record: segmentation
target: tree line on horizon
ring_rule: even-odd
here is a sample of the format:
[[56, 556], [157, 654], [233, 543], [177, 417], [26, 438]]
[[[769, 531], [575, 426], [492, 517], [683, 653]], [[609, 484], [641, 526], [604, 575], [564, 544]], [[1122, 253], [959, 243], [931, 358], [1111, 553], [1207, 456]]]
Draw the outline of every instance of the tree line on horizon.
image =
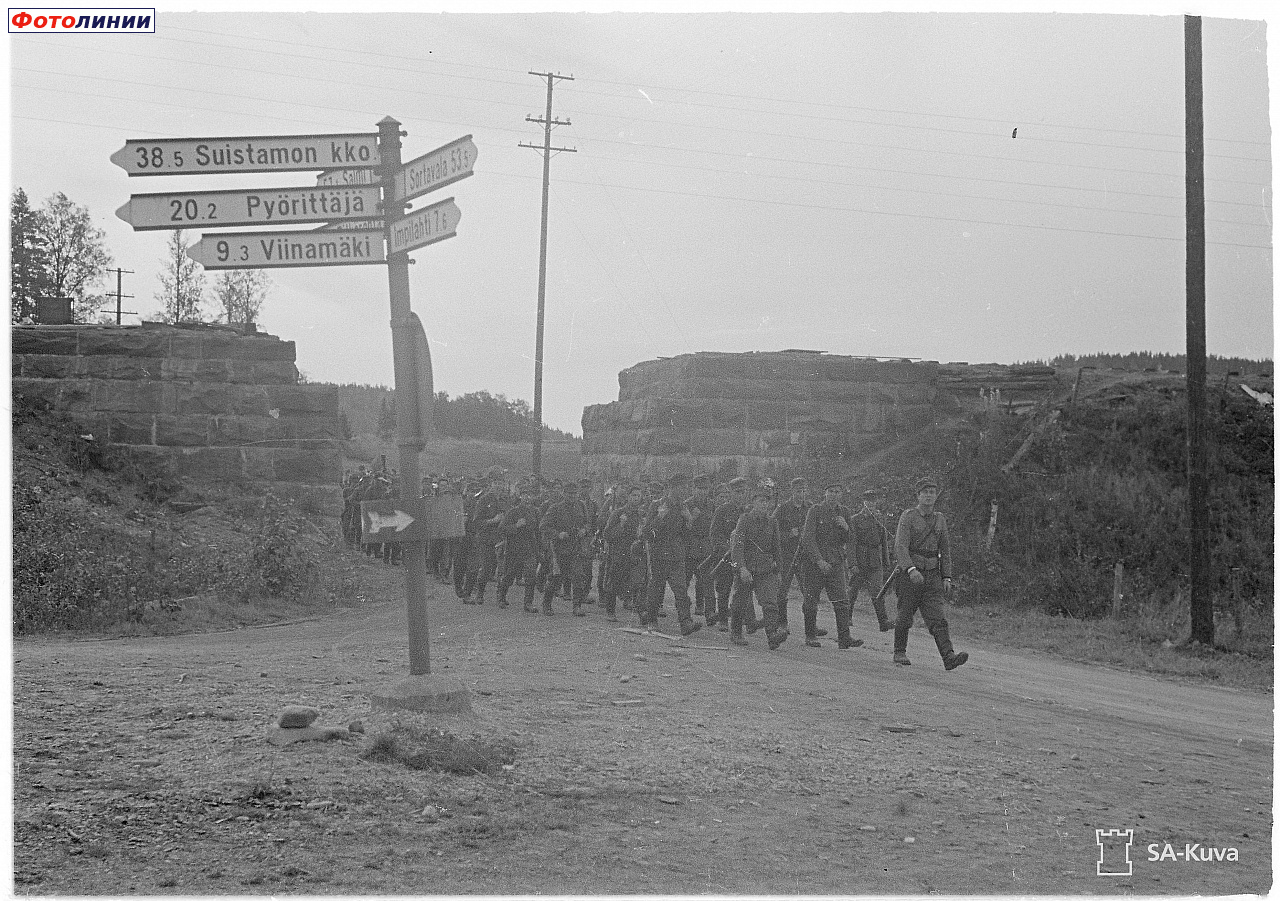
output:
[[[532, 411], [527, 401], [481, 390], [452, 397], [445, 391], [436, 392], [433, 410], [433, 429], [437, 436], [453, 438], [486, 440], [504, 443], [517, 443], [530, 441], [534, 425]], [[394, 440], [396, 425], [394, 390], [385, 386], [345, 383], [338, 385], [339, 407], [351, 435], [374, 435], [386, 441]], [[576, 436], [543, 424], [543, 440], [572, 441]]]
[[[114, 314], [106, 308], [112, 295], [103, 283], [115, 260], [105, 244], [106, 233], [92, 224], [88, 208], [74, 203], [63, 192], [55, 192], [38, 208], [32, 206], [23, 188], [16, 187], [11, 196], [10, 227], [11, 255], [11, 324], [39, 324], [38, 301], [43, 298], [69, 298], [73, 323], [114, 323]], [[208, 322], [253, 323], [272, 286], [265, 272], [255, 269], [220, 271], [211, 290], [217, 309], [208, 320], [205, 269], [185, 254], [189, 245], [181, 229], [171, 233], [159, 278], [162, 288], [153, 295], [161, 308], [147, 316], [171, 324]]]
[[[1038, 360], [1033, 362], [1054, 367], [1069, 368], [1088, 366], [1136, 371], [1151, 369], [1186, 372], [1186, 353], [1161, 353], [1146, 351], [1133, 351], [1126, 353], [1059, 354], [1047, 362]], [[1231, 372], [1242, 374], [1257, 374], [1271, 371], [1273, 364], [1271, 359], [1257, 359], [1209, 354], [1207, 358], [1207, 373], [1214, 375], [1225, 375]]]

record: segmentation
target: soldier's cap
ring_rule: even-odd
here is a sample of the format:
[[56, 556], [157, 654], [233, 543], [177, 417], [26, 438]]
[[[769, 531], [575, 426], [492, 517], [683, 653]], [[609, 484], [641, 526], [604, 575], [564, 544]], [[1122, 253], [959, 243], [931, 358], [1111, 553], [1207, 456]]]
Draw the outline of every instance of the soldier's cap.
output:
[[793, 488], [798, 487], [807, 487], [807, 480], [801, 476], [793, 478], [790, 482], [790, 484]]
[[643, 494], [644, 490], [643, 486], [636, 484], [627, 485], [626, 492], [628, 495], [632, 493], [638, 492]]
[[838, 489], [843, 492], [844, 490], [844, 485], [839, 482], [833, 482], [826, 485], [824, 490]]
[[941, 489], [936, 479], [930, 476], [926, 476], [918, 480], [916, 484], [916, 489], [917, 493], [928, 488]]
[[692, 483], [695, 488], [710, 487], [711, 483], [710, 478], [704, 474], [699, 474], [693, 478]]
[[868, 488], [862, 492], [862, 497], [867, 498], [883, 497], [886, 493], [881, 488]]
[[688, 484], [689, 480], [688, 477], [682, 474], [674, 474], [667, 479], [667, 485], [670, 487], [677, 487], [681, 485]]
[[767, 488], [763, 487], [758, 487], [752, 492], [751, 496], [752, 500], [759, 498], [763, 498], [767, 500], [771, 500], [771, 492]]
[[728, 482], [728, 488], [731, 490], [736, 490], [746, 488], [748, 483], [746, 479], [742, 477], [735, 477]]

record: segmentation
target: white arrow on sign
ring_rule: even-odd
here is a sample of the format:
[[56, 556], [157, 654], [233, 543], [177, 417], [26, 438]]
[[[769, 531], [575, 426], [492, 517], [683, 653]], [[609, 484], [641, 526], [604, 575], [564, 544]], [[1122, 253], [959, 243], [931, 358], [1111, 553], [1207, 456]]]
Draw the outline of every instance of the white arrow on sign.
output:
[[417, 249], [447, 238], [456, 237], [456, 229], [461, 217], [461, 212], [451, 197], [410, 214], [390, 224], [389, 246], [388, 253], [396, 253]]
[[131, 139], [109, 159], [132, 176], [294, 171], [373, 167], [381, 163], [376, 133], [217, 137], [162, 139]]
[[406, 512], [397, 509], [391, 517], [371, 511], [367, 512], [369, 520], [371, 533], [379, 532], [387, 528], [393, 528], [397, 532], [401, 532], [415, 521], [414, 517]]
[[201, 240], [188, 248], [187, 255], [209, 270], [354, 265], [386, 262], [384, 231], [370, 230], [355, 232], [322, 232], [314, 231], [280, 231], [210, 234], [202, 235]]
[[202, 191], [132, 195], [130, 201], [116, 211], [117, 216], [137, 230], [172, 230], [200, 225], [218, 227], [254, 226], [369, 219], [380, 215], [380, 195], [378, 186], [280, 188], [232, 191]]
[[380, 230], [385, 229], [385, 219], [371, 219], [360, 221], [342, 221], [327, 223], [318, 227], [316, 231], [347, 231]]
[[391, 200], [407, 201], [472, 175], [478, 152], [470, 134], [428, 153], [404, 165], [393, 175]]

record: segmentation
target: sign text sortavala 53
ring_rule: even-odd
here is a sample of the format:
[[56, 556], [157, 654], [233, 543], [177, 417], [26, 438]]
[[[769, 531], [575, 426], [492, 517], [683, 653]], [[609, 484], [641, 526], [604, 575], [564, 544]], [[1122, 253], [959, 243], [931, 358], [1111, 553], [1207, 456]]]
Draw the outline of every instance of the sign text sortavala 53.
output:
[[13, 33], [57, 33], [61, 32], [84, 33], [155, 33], [155, 8], [8, 8], [8, 32]]

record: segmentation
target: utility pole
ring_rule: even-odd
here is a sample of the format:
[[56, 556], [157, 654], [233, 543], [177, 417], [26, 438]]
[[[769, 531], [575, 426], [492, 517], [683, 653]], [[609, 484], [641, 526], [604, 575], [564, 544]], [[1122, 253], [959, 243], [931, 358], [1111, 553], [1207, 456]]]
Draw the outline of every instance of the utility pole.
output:
[[126, 273], [131, 274], [135, 273], [130, 270], [122, 270], [120, 267], [115, 269], [107, 269], [106, 272], [115, 272], [117, 275], [117, 291], [115, 292], [116, 302], [116, 324], [120, 326], [121, 322], [122, 313], [128, 313], [132, 315], [136, 315], [135, 311], [122, 311], [121, 306], [122, 297], [128, 297], [133, 300], [134, 295], [122, 295], [122, 274]]
[[540, 256], [535, 358], [533, 458], [532, 463], [533, 476], [541, 478], [542, 436], [542, 386], [547, 246], [550, 160], [552, 152], [576, 152], [575, 148], [551, 147], [551, 130], [553, 125], [572, 125], [568, 119], [561, 121], [552, 118], [552, 95], [555, 80], [574, 80], [572, 76], [567, 76], [529, 71], [531, 75], [547, 79], [546, 111], [544, 119], [527, 116], [525, 121], [544, 124], [544, 144], [540, 146], [521, 142], [518, 146], [541, 150], [543, 154], [543, 175]]
[[1186, 206], [1186, 294], [1187, 386], [1187, 456], [1190, 535], [1190, 642], [1212, 646], [1214, 637], [1213, 602], [1210, 586], [1211, 567], [1208, 513], [1206, 386], [1207, 372], [1206, 349], [1206, 249], [1204, 182], [1204, 140], [1201, 17], [1184, 16], [1186, 169], [1185, 178]]

